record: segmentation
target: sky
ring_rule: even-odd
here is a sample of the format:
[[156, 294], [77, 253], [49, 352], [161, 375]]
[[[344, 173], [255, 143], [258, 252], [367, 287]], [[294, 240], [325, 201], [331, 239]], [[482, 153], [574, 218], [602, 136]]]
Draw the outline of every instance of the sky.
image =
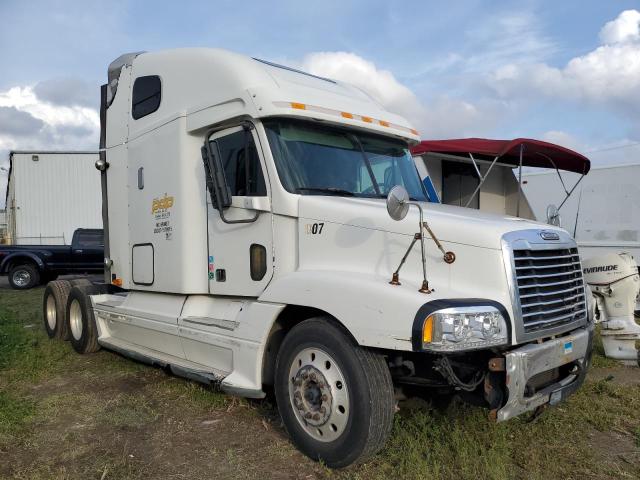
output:
[[58, 0], [0, 1], [0, 200], [3, 206], [9, 150], [22, 149], [97, 149], [99, 136], [99, 85], [106, 83], [107, 64], [124, 52], [196, 46], [224, 48], [352, 83], [368, 92], [388, 109], [407, 117], [426, 139], [472, 137], [502, 138], [529, 137], [554, 142], [586, 154], [597, 165], [640, 162], [640, 0], [456, 0], [407, 0], [241, 1]]

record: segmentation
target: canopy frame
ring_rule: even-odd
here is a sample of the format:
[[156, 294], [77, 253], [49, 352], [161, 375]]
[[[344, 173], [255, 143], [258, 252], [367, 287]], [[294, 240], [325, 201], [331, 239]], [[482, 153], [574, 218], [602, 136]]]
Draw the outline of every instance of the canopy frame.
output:
[[[512, 142], [513, 147], [495, 156], [491, 162], [484, 176], [481, 171], [478, 162], [471, 151], [466, 152], [480, 180], [478, 185], [464, 206], [468, 207], [477, 196], [493, 168], [501, 157], [512, 150], [514, 146]], [[565, 194], [564, 198], [557, 208], [558, 212], [571, 196], [586, 174], [585, 170], [588, 172], [588, 165], [579, 178], [569, 191], [566, 185], [555, 161], [549, 156], [541, 152], [531, 152], [536, 155], [539, 155], [548, 161], [556, 172], [560, 181]], [[523, 140], [519, 143], [518, 147], [519, 153], [517, 166], [513, 166], [508, 163], [500, 163], [500, 165], [518, 169], [518, 191], [516, 209], [516, 216], [520, 217], [520, 208], [522, 193], [522, 171], [525, 147], [527, 142]], [[417, 155], [440, 155], [452, 158], [456, 158], [463, 160], [464, 157], [448, 153], [433, 151], [426, 151]], [[483, 161], [483, 163], [488, 163], [488, 161]]]
[[490, 165], [487, 171], [484, 176], [481, 173], [474, 157], [470, 151], [468, 154], [472, 161], [476, 171], [480, 179], [481, 180], [471, 196], [465, 205], [466, 209], [472, 201], [479, 192], [486, 179], [489, 175], [493, 167], [497, 161], [501, 157], [496, 156]]

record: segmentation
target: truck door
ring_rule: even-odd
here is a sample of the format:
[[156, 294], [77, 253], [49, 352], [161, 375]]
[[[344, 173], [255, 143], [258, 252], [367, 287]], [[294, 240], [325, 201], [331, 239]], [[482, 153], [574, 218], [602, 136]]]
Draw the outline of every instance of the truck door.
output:
[[103, 268], [104, 250], [104, 243], [102, 231], [96, 230], [77, 230], [74, 235], [71, 253], [72, 254], [70, 269], [82, 272], [99, 270]]
[[211, 195], [207, 195], [208, 231], [209, 290], [210, 294], [256, 297], [260, 295], [270, 281], [273, 272], [272, 223], [268, 190], [268, 179], [265, 174], [262, 150], [255, 130], [240, 126], [217, 132], [211, 136], [212, 147], [216, 147], [224, 167], [226, 179], [232, 195], [232, 205], [224, 211], [225, 220], [241, 220], [256, 219], [248, 223], [226, 223], [218, 211], [211, 203]]

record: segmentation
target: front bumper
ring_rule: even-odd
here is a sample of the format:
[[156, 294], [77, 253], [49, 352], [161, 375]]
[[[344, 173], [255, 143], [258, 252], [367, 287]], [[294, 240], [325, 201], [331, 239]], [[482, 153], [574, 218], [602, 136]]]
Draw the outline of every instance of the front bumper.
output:
[[[507, 399], [502, 408], [498, 409], [496, 417], [497, 421], [504, 421], [547, 404], [554, 405], [561, 402], [578, 389], [583, 383], [590, 361], [592, 348], [593, 326], [590, 326], [572, 331], [569, 335], [539, 343], [529, 344], [511, 351], [505, 355], [506, 391]], [[527, 385], [534, 376], [544, 373], [571, 363], [577, 367], [571, 373], [531, 395], [527, 395]]]

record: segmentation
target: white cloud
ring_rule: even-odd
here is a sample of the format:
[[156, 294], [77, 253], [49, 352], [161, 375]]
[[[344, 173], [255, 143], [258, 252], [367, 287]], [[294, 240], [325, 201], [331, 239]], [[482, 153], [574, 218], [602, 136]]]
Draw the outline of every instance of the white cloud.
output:
[[[42, 100], [36, 95], [32, 86], [17, 86], [0, 92], [0, 166], [8, 167], [8, 150], [27, 149], [62, 149], [74, 150], [85, 149], [97, 149], [99, 136], [99, 114], [94, 109], [77, 105], [75, 101], [70, 105], [61, 105]], [[0, 209], [4, 205], [6, 181], [6, 172], [0, 172]]]
[[0, 132], [0, 149], [69, 149], [96, 148], [99, 134], [99, 116], [97, 111], [93, 109], [76, 105], [68, 106], [54, 104], [40, 99], [35, 95], [33, 87], [29, 86], [19, 86], [0, 92], [0, 106], [36, 120], [31, 131], [21, 130], [20, 135], [5, 129]]
[[625, 10], [614, 20], [607, 22], [600, 32], [600, 39], [605, 44], [611, 44], [622, 43], [630, 41], [638, 41], [640, 38], [640, 12], [637, 10]]
[[545, 141], [559, 145], [576, 151], [582, 154], [585, 150], [585, 145], [578, 139], [574, 136], [566, 132], [557, 130], [548, 131], [543, 134], [541, 139]]
[[420, 100], [413, 91], [396, 79], [392, 72], [379, 68], [372, 62], [353, 53], [345, 52], [315, 52], [306, 56], [299, 67], [313, 74], [347, 82], [361, 89], [386, 108], [409, 119], [425, 138], [441, 138], [451, 136], [462, 136], [470, 130], [477, 131], [488, 131], [495, 116], [492, 112], [493, 108], [487, 108], [445, 95], [440, 95], [426, 103]]
[[640, 111], [640, 12], [636, 10], [629, 10], [622, 13], [614, 20], [605, 24], [600, 36], [604, 44], [584, 55], [573, 58], [563, 68], [557, 68], [541, 63], [523, 65], [507, 64], [495, 70], [489, 79], [489, 85], [502, 97], [531, 97], [536, 94], [610, 107], [636, 117]]
[[316, 52], [305, 56], [301, 67], [313, 74], [348, 82], [363, 90], [385, 107], [400, 111], [413, 111], [419, 102], [417, 98], [411, 90], [399, 82], [390, 71], [377, 68], [374, 63], [363, 58], [353, 53], [345, 52]]
[[530, 11], [518, 11], [492, 16], [479, 22], [464, 33], [471, 48], [464, 57], [464, 63], [459, 67], [469, 71], [485, 71], [496, 68], [509, 62], [526, 63], [533, 63], [538, 62], [552, 54], [557, 50], [555, 43], [544, 35], [538, 17]]
[[633, 163], [637, 163], [640, 158], [640, 145], [637, 140], [629, 138], [623, 138], [610, 142], [595, 144], [580, 139], [573, 135], [563, 131], [554, 130], [546, 132], [541, 136], [543, 140], [569, 148], [578, 152], [589, 158], [592, 162], [592, 166], [600, 166]]

